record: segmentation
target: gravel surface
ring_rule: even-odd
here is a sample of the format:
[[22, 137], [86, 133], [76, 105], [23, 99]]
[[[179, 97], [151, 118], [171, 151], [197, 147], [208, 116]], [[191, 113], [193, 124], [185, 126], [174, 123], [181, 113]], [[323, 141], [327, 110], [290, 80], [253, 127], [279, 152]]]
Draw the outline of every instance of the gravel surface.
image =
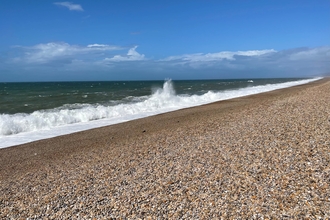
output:
[[0, 149], [0, 219], [193, 219], [330, 219], [330, 79], [324, 79], [309, 84], [257, 95], [230, 100], [160, 115], [102, 128], [77, 133], [40, 141], [15, 147]]

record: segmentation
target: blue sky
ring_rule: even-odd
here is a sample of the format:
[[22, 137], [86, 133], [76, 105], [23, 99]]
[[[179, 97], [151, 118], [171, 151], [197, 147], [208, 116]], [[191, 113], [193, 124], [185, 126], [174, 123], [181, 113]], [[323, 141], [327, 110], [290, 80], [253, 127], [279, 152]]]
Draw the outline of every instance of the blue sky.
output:
[[109, 80], [186, 79], [249, 78], [272, 77], [308, 77], [330, 72], [330, 0], [240, 0], [168, 0], [164, 1], [144, 0], [125, 0], [117, 1], [105, 0], [93, 1], [81, 0], [67, 2], [63, 1], [33, 0], [2, 0], [0, 10], [0, 81], [46, 81], [89, 80]]

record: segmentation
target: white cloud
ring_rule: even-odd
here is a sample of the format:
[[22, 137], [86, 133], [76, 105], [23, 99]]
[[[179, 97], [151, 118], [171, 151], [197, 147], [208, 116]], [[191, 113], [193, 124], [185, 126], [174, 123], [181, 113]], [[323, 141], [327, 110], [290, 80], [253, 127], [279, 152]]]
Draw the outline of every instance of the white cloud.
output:
[[102, 44], [93, 44], [85, 46], [73, 45], [67, 43], [63, 43], [51, 42], [44, 44], [40, 44], [30, 47], [18, 47], [25, 51], [24, 56], [16, 57], [15, 61], [23, 61], [27, 63], [46, 63], [51, 62], [58, 59], [67, 59], [71, 60], [78, 56], [89, 56], [91, 57], [97, 55], [103, 55], [99, 53], [110, 51], [121, 50], [125, 48], [117, 46], [108, 45]]
[[144, 54], [140, 54], [136, 51], [137, 47], [136, 45], [135, 47], [134, 47], [130, 49], [129, 50], [126, 56], [118, 55], [113, 56], [115, 57], [109, 58], [105, 58], [104, 61], [113, 61], [117, 62], [122, 61], [140, 61], [145, 59], [145, 55]]
[[69, 10], [78, 11], [84, 11], [81, 5], [77, 4], [73, 4], [72, 2], [55, 2], [54, 4], [56, 5], [65, 7], [69, 9]]
[[109, 45], [101, 44], [91, 44], [86, 46], [89, 48], [104, 48], [108, 46]]
[[244, 56], [248, 57], [259, 56], [270, 53], [272, 53], [276, 52], [275, 50], [271, 49], [269, 50], [259, 50], [241, 51], [233, 52], [229, 51], [225, 51], [216, 53], [212, 53], [202, 54], [204, 53], [189, 54], [178, 56], [171, 56], [161, 60], [162, 61], [171, 61], [178, 60], [192, 62], [205, 62], [214, 61], [229, 60], [233, 60], [237, 59], [234, 57], [239, 56]]

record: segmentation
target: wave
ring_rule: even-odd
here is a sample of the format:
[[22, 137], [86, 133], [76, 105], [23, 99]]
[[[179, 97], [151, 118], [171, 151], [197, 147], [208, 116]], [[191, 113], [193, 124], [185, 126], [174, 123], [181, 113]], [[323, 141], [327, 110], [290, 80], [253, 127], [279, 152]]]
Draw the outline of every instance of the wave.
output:
[[303, 84], [320, 79], [319, 77], [313, 79], [309, 79], [276, 84], [270, 84], [259, 86], [253, 86], [240, 89], [217, 92], [209, 91], [201, 95], [177, 95], [175, 91], [171, 80], [166, 80], [161, 88], [155, 89], [152, 95], [138, 98], [129, 97], [133, 101], [129, 103], [123, 103], [112, 106], [84, 104], [65, 105], [59, 108], [47, 110], [36, 111], [30, 114], [0, 114], [0, 148], [37, 140], [75, 132], [131, 120], [185, 108], [196, 106], [218, 101], [224, 100], [260, 93], [293, 86]]

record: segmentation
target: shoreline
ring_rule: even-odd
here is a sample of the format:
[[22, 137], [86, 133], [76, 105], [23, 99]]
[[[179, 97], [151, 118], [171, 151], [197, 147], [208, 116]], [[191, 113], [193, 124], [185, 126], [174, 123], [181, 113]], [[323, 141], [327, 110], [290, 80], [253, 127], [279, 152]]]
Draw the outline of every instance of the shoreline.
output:
[[[119, 117], [109, 118], [100, 118], [100, 119], [83, 122], [65, 124], [57, 127], [55, 122], [51, 120], [50, 124], [54, 123], [54, 127], [45, 130], [41, 128], [35, 131], [29, 131], [27, 128], [37, 126], [32, 120], [25, 117], [16, 122], [14, 118], [11, 120], [14, 120], [10, 126], [10, 120], [8, 121], [9, 125], [4, 122], [4, 128], [3, 132], [13, 132], [9, 128], [13, 126], [17, 126], [17, 129], [27, 129], [26, 131], [0, 137], [0, 149], [24, 144], [41, 140], [69, 134], [92, 129], [111, 125], [143, 118], [187, 108], [195, 107], [220, 101], [247, 96], [255, 94], [262, 93], [304, 84], [322, 79], [324, 77], [315, 77], [317, 78], [303, 79], [273, 84], [259, 85], [252, 86], [250, 91], [249, 86], [244, 88], [232, 90], [224, 90], [223, 92], [215, 93], [213, 94], [218, 98], [213, 98], [205, 97], [209, 101], [207, 101], [202, 98], [198, 102], [193, 101], [189, 104], [185, 104], [181, 107], [180, 101], [184, 103], [190, 100], [181, 100], [181, 96], [172, 97], [174, 100], [178, 98], [180, 102], [175, 102], [174, 106], [169, 108], [166, 111], [166, 105], [160, 106], [152, 111], [146, 111], [145, 113], [142, 107], [142, 114], [124, 114]], [[166, 81], [163, 86], [163, 91], [160, 93], [164, 93], [168, 96], [174, 88], [170, 81]], [[135, 112], [139, 111], [137, 106], [128, 104], [127, 108], [133, 108]], [[46, 116], [52, 118], [61, 117], [56, 114]], [[102, 110], [117, 112], [116, 106], [112, 107], [116, 109]], [[43, 121], [45, 120], [44, 116], [41, 116], [40, 120]], [[18, 121], [25, 121], [24, 126]], [[153, 103], [148, 102], [145, 107], [148, 106]], [[157, 97], [157, 99], [162, 99], [162, 97]], [[74, 113], [79, 115], [79, 112]], [[203, 95], [199, 97], [204, 97], [204, 95]], [[164, 101], [168, 103], [168, 100]], [[35, 119], [35, 116], [31, 117]], [[80, 120], [78, 116], [77, 120]], [[60, 116], [64, 117], [65, 115]], [[165, 85], [166, 89], [164, 89]]]
[[[6, 212], [11, 217], [30, 217], [34, 214], [51, 217], [70, 216], [74, 211], [87, 218], [100, 217], [144, 218], [148, 216], [165, 218], [182, 217], [191, 218], [241, 216], [251, 217], [258, 212], [262, 216], [304, 216], [320, 215], [329, 217], [330, 213], [324, 208], [330, 205], [330, 193], [328, 180], [323, 178], [330, 174], [330, 168], [323, 163], [330, 162], [329, 147], [329, 99], [325, 93], [330, 86], [330, 78], [324, 78], [318, 81], [283, 89], [217, 102], [108, 126], [42, 140], [17, 146], [0, 149], [0, 193], [4, 202], [0, 203], [0, 209], [5, 211], [0, 217], [5, 217]], [[307, 188], [312, 189], [314, 200], [306, 199]], [[57, 207], [61, 202], [74, 204], [76, 208], [68, 206]], [[33, 208], [25, 201], [32, 200], [38, 205]], [[100, 206], [109, 211], [107, 215], [102, 214]], [[102, 198], [105, 202], [96, 204], [92, 202]], [[275, 195], [270, 189], [283, 195]], [[65, 198], [61, 200], [58, 196], [63, 194]], [[292, 203], [286, 202], [290, 196]], [[50, 198], [48, 204], [44, 197]], [[313, 144], [313, 153], [309, 150]], [[33, 193], [32, 198], [25, 197]], [[81, 195], [88, 199], [83, 201]], [[47, 205], [53, 207], [46, 210]]]
[[[90, 129], [76, 132], [38, 140], [30, 142], [7, 147], [3, 148], [0, 148], [0, 167], [5, 167], [8, 162], [7, 158], [15, 159], [12, 155], [11, 157], [3, 156], [8, 152], [15, 151], [16, 153], [16, 148], [23, 148], [27, 148], [32, 147], [34, 152], [33, 154], [34, 156], [47, 153], [49, 154], [49, 149], [45, 149], [45, 153], [40, 147], [44, 144], [43, 141], [47, 145], [52, 144], [59, 141], [59, 139], [63, 139], [78, 136], [84, 136], [85, 134], [97, 132], [97, 130], [101, 130], [108, 129], [117, 134], [124, 133], [126, 129], [130, 130], [129, 123], [136, 124], [142, 123], [141, 124], [152, 122], [150, 123], [154, 123], [154, 117], [157, 123], [157, 117], [162, 118], [170, 119], [173, 117], [172, 121], [176, 121], [175, 117], [179, 115], [183, 115], [187, 117], [191, 114], [193, 115], [197, 112], [201, 111], [208, 106], [219, 105], [224, 105], [219, 107], [226, 109], [230, 107], [230, 109], [238, 106], [242, 107], [247, 100], [253, 99], [256, 97], [261, 96], [261, 97], [278, 93], [284, 92], [287, 90], [293, 89], [295, 90], [300, 87], [307, 86], [325, 81], [330, 81], [330, 77], [326, 77], [319, 80], [304, 84], [286, 88], [245, 96], [231, 99], [227, 100], [223, 100], [211, 103], [186, 108], [163, 113], [133, 120], [105, 126]], [[69, 149], [58, 149], [67, 152]], [[25, 155], [31, 155], [27, 152], [22, 154]], [[161, 126], [161, 129], [166, 129], [165, 126]], [[243, 102], [234, 105], [233, 103], [239, 102]], [[95, 136], [95, 133], [88, 136]], [[15, 149], [10, 150], [7, 148], [15, 148]], [[52, 152], [53, 155], [57, 152]], [[136, 135], [139, 135], [138, 131]], [[56, 151], [57, 149], [52, 149]], [[0, 179], [1, 181], [1, 174]]]

